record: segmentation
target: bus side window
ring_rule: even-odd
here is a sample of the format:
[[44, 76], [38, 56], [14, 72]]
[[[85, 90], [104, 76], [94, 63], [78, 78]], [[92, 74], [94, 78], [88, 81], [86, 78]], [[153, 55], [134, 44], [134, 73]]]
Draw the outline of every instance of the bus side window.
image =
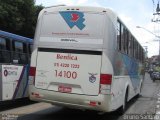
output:
[[2, 50], [6, 50], [6, 39], [1, 37], [0, 38], [0, 49]]
[[31, 59], [31, 55], [33, 47], [33, 44], [30, 44], [29, 42], [28, 47], [28, 63], [30, 64]]
[[15, 52], [19, 52], [22, 53], [23, 51], [23, 43], [21, 42], [15, 41], [14, 44], [14, 50]]
[[10, 63], [11, 62], [11, 58], [10, 45], [10, 39], [5, 38], [1, 37], [0, 38], [0, 62], [3, 63]]
[[27, 53], [27, 44], [25, 43], [23, 43], [23, 53]]
[[28, 48], [29, 46], [28, 50], [29, 48], [29, 54], [31, 55], [33, 48], [33, 44], [29, 44]]
[[6, 49], [6, 40], [4, 38], [0, 37], [0, 62], [3, 63], [5, 62], [4, 54], [3, 53]]
[[25, 43], [17, 41], [13, 41], [13, 52], [14, 50], [13, 55], [13, 61], [15, 61], [19, 63], [20, 64], [26, 64], [27, 62], [26, 50], [26, 46]]
[[23, 43], [23, 53], [21, 55], [23, 63], [23, 64], [27, 64], [29, 60], [28, 57], [28, 52], [27, 43]]
[[120, 52], [121, 50], [121, 25], [120, 21], [117, 21], [117, 48]]
[[131, 44], [132, 46], [132, 36], [129, 32], [128, 43], [128, 54], [131, 58], [132, 53], [131, 55], [132, 49], [131, 51], [132, 47]]
[[124, 25], [123, 34], [123, 42], [122, 40], [123, 44], [122, 42], [123, 49], [123, 53], [128, 54], [128, 35], [129, 37], [128, 33], [129, 34], [127, 29]]

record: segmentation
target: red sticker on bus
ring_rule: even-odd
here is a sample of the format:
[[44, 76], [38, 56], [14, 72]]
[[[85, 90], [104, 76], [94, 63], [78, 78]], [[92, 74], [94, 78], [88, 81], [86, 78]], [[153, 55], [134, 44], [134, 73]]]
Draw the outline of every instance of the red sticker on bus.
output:
[[67, 86], [64, 86], [60, 85], [59, 87], [58, 85], [58, 90], [59, 92], [70, 93], [72, 92], [72, 88]]

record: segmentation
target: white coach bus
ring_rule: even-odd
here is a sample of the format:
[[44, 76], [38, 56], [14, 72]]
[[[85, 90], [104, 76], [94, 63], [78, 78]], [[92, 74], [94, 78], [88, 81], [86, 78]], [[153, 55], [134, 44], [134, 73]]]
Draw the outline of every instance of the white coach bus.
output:
[[144, 50], [125, 25], [113, 11], [109, 9], [97, 7], [63, 6], [54, 6], [43, 9], [40, 13], [38, 18], [36, 31], [34, 41], [34, 49], [31, 57], [30, 80], [30, 99], [36, 101], [41, 101], [63, 106], [74, 108], [87, 109], [95, 110], [105, 112], [113, 111], [120, 108], [121, 112], [124, 112], [127, 102], [132, 98], [140, 93], [143, 76], [143, 72]]

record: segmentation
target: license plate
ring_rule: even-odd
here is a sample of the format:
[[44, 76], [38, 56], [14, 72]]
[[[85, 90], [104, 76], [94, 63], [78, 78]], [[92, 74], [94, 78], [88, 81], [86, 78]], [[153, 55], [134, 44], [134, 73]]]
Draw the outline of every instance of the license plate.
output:
[[59, 92], [67, 93], [71, 93], [72, 92], [72, 88], [67, 86], [59, 86], [58, 89]]

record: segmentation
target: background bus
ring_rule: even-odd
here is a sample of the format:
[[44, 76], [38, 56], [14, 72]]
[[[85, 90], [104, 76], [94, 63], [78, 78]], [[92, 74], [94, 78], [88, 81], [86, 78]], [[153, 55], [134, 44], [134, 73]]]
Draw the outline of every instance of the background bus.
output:
[[127, 101], [139, 94], [143, 78], [143, 71], [144, 51], [142, 47], [125, 25], [113, 11], [109, 9], [98, 7], [62, 6], [46, 8], [41, 11], [39, 15], [36, 32], [34, 40], [34, 48], [31, 59], [30, 80], [32, 81], [32, 85], [30, 85], [30, 98], [31, 100], [48, 102], [57, 105], [65, 106], [74, 108], [89, 109], [106, 112], [113, 111], [119, 108], [122, 113], [125, 110]]
[[27, 97], [28, 95], [28, 75], [30, 59], [32, 47], [33, 40], [29, 38], [23, 37], [18, 35], [3, 31], [0, 30], [0, 74], [1, 72], [0, 81], [0, 101], [11, 100], [19, 98]]

